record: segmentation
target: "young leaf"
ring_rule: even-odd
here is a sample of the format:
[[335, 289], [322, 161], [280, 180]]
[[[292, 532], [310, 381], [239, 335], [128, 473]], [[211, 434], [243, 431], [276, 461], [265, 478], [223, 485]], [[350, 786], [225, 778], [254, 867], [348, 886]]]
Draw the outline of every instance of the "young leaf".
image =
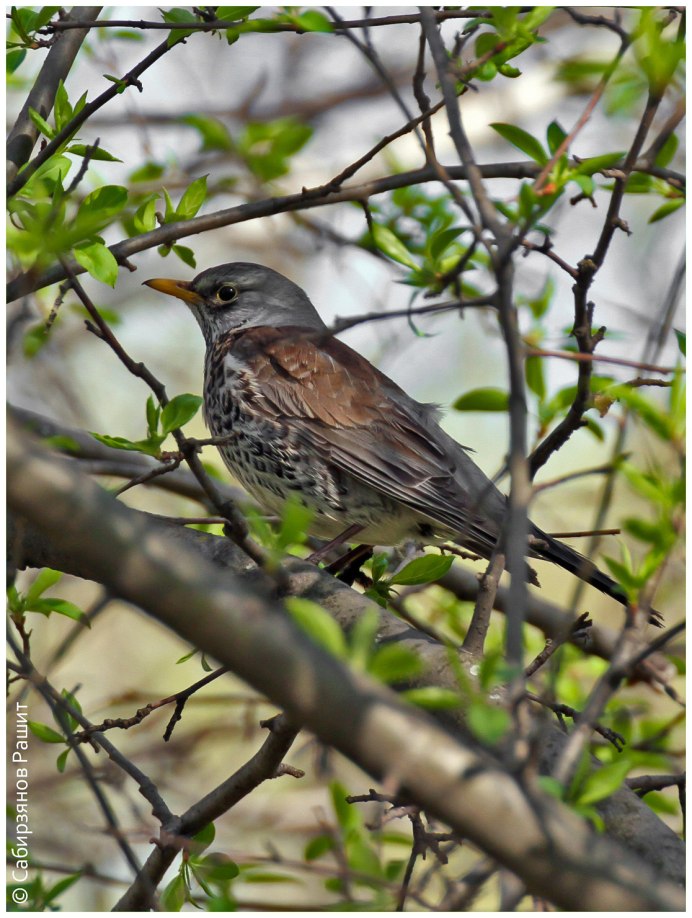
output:
[[173, 398], [163, 409], [161, 413], [161, 426], [163, 434], [168, 434], [173, 430], [181, 427], [192, 419], [199, 409], [203, 400], [201, 397], [190, 394], [181, 394]]
[[335, 840], [330, 835], [322, 834], [313, 838], [306, 844], [303, 855], [304, 859], [309, 862], [317, 859], [335, 848]]
[[73, 254], [75, 259], [92, 277], [114, 288], [118, 275], [118, 264], [115, 258], [106, 245], [100, 242], [86, 242], [73, 246]]
[[196, 268], [196, 261], [194, 253], [191, 248], [177, 244], [172, 244], [172, 252], [185, 264], [192, 268]]
[[492, 745], [500, 740], [506, 733], [510, 725], [510, 717], [509, 712], [502, 708], [479, 701], [473, 701], [470, 705], [467, 713], [468, 725], [474, 735], [484, 742]]
[[25, 595], [25, 600], [27, 607], [37, 601], [44, 592], [59, 581], [62, 576], [62, 572], [48, 568], [44, 568], [38, 574]]
[[294, 21], [301, 28], [309, 32], [316, 32], [329, 33], [333, 32], [333, 24], [324, 14], [316, 10], [309, 10], [296, 17]]
[[546, 396], [546, 387], [544, 373], [544, 364], [542, 359], [537, 356], [528, 356], [525, 361], [525, 377], [528, 388], [537, 396], [540, 401], [544, 400]]
[[62, 79], [59, 82], [55, 97], [53, 110], [55, 119], [56, 129], [59, 131], [68, 123], [72, 116], [72, 109]]
[[449, 710], [461, 707], [461, 699], [458, 693], [452, 690], [436, 686], [426, 686], [419, 688], [411, 689], [401, 693], [404, 698], [411, 703], [427, 710]]
[[98, 161], [121, 162], [123, 161], [104, 149], [79, 143], [75, 143], [66, 148], [66, 152], [84, 157], [88, 155], [91, 160]]
[[662, 205], [656, 209], [649, 219], [649, 223], [657, 222], [675, 212], [685, 204], [685, 199], [681, 197], [667, 201]]
[[621, 787], [631, 767], [632, 763], [628, 760], [614, 762], [597, 769], [588, 775], [582, 785], [576, 801], [580, 806], [598, 802], [609, 796]]
[[[161, 907], [163, 911], [180, 912], [187, 899], [187, 891], [182, 876], [178, 873], [165, 888], [161, 896]], [[172, 35], [176, 35], [175, 31]]]
[[389, 684], [412, 678], [421, 673], [423, 669], [423, 663], [414, 651], [399, 644], [386, 644], [376, 650], [367, 668], [368, 673], [374, 678], [384, 683]]
[[418, 267], [411, 254], [404, 244], [388, 227], [378, 224], [374, 224], [372, 228], [372, 233], [375, 244], [377, 248], [394, 261], [413, 269]]
[[503, 123], [491, 123], [490, 126], [492, 128], [511, 144], [526, 154], [541, 165], [545, 165], [548, 161], [548, 156], [540, 142], [534, 137], [526, 131], [514, 125]]
[[509, 404], [509, 392], [493, 387], [481, 387], [476, 389], [471, 390], [458, 398], [453, 404], [453, 408], [460, 411], [507, 411]]
[[410, 562], [390, 579], [389, 584], [408, 585], [417, 585], [432, 582], [443, 576], [450, 568], [454, 559], [449, 555], [425, 555]]
[[34, 735], [43, 742], [50, 743], [56, 743], [65, 744], [65, 737], [57, 732], [52, 728], [39, 722], [29, 721], [28, 724], [29, 728]]
[[143, 233], [148, 232], [154, 229], [156, 225], [156, 208], [158, 199], [158, 195], [152, 194], [139, 206], [133, 217], [133, 222], [135, 230], [139, 233]]
[[38, 599], [33, 604], [32, 608], [28, 610], [49, 616], [53, 612], [67, 617], [76, 621], [83, 621], [88, 624], [84, 611], [72, 603], [62, 599], [54, 598]]
[[285, 600], [285, 606], [296, 624], [316, 643], [338, 658], [345, 659], [347, 654], [347, 646], [343, 632], [337, 623], [322, 607], [311, 601], [297, 597], [290, 597]]
[[55, 131], [41, 115], [33, 108], [29, 107], [28, 113], [31, 120], [40, 132], [50, 139], [52, 139], [55, 135]]
[[596, 173], [613, 167], [619, 163], [624, 157], [624, 152], [617, 151], [612, 153], [604, 154], [586, 159], [579, 163], [576, 170], [577, 174], [582, 175], [592, 175]]
[[207, 176], [203, 175], [191, 183], [182, 196], [176, 210], [177, 216], [182, 219], [188, 219], [196, 215], [207, 196]]
[[179, 118], [180, 122], [189, 125], [197, 130], [202, 140], [201, 151], [208, 151], [219, 150], [226, 151], [233, 149], [233, 143], [227, 127], [217, 118], [211, 116], [198, 114], [190, 114]]
[[551, 155], [554, 155], [566, 137], [566, 133], [557, 120], [553, 120], [549, 125], [547, 131], [547, 138], [548, 148]]
[[677, 341], [678, 347], [682, 355], [686, 357], [686, 332], [682, 331], [678, 329], [674, 329]]

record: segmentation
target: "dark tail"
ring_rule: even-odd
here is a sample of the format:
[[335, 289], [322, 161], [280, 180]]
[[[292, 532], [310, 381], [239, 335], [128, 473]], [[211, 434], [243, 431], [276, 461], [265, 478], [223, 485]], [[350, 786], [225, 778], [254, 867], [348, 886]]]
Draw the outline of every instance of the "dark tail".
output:
[[[557, 564], [563, 568], [623, 605], [627, 604], [626, 595], [622, 589], [614, 580], [604, 573], [590, 560], [563, 543], [549, 536], [536, 528], [532, 536], [538, 541], [532, 546], [532, 552], [537, 557], [545, 559]], [[650, 615], [649, 622], [657, 627], [663, 627], [663, 616], [653, 608]]]

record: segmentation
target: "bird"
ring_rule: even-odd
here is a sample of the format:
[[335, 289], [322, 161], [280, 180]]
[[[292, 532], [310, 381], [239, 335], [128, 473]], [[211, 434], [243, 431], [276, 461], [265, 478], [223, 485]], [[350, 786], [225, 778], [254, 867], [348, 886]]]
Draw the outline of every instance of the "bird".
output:
[[[303, 288], [273, 269], [255, 263], [233, 262], [204, 270], [191, 281], [155, 278], [143, 282], [146, 286], [184, 301], [196, 318], [205, 340], [203, 407], [205, 421], [230, 472], [259, 503], [271, 513], [280, 513], [291, 495], [312, 511], [311, 535], [336, 542], [355, 536], [365, 545], [397, 546], [409, 540], [431, 545], [452, 542], [488, 560], [492, 556], [502, 529], [508, 501], [458, 442], [439, 426], [439, 407], [416, 401], [365, 358], [331, 333]], [[551, 561], [626, 606], [627, 600], [621, 587], [587, 558], [529, 522], [529, 557]], [[652, 610], [651, 622], [658, 625], [660, 616]]]

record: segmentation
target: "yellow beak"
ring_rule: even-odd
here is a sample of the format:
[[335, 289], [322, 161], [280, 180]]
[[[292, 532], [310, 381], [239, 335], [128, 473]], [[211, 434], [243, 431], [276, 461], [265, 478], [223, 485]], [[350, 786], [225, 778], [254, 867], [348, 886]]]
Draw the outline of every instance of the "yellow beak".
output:
[[189, 304], [201, 304], [203, 301], [199, 294], [193, 291], [189, 282], [160, 278], [154, 278], [143, 282], [142, 284], [150, 287], [155, 290], [178, 298]]

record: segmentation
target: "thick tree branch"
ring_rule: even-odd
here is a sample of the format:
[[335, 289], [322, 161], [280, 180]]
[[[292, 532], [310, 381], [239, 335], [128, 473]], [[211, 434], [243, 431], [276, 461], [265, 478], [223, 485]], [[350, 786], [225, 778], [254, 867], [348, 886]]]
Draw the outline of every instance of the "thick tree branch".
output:
[[[518, 783], [484, 753], [474, 751], [434, 723], [428, 716], [400, 702], [392, 692], [349, 671], [302, 636], [256, 579], [250, 587], [204, 560], [202, 556], [144, 522], [141, 515], [122, 506], [63, 461], [56, 461], [11, 426], [8, 463], [10, 504], [16, 513], [38, 527], [65, 552], [78, 552], [94, 578], [167, 624], [185, 639], [208, 652], [285, 709], [293, 721], [314, 730], [322, 740], [343, 752], [372, 774], [395, 782], [420, 804], [523, 878], [529, 889], [568, 909], [682, 909], [682, 897], [674, 887], [608, 838], [595, 836], [570, 810], [541, 796], [527, 796]], [[650, 855], [663, 873], [676, 875], [676, 837], [667, 829]], [[312, 581], [324, 576], [302, 563], [297, 580]]]

